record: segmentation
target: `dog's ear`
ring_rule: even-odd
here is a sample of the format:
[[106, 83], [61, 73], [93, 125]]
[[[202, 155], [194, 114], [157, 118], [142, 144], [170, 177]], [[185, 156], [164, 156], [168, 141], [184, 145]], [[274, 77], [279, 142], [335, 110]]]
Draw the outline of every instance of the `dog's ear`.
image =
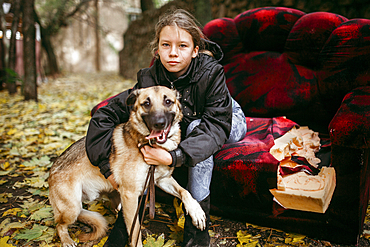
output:
[[181, 96], [180, 92], [174, 89], [172, 90], [175, 91], [177, 100], [179, 100], [180, 102]]
[[132, 91], [129, 95], [126, 100], [126, 104], [129, 106], [135, 105], [134, 104], [140, 92], [140, 89], [138, 89], [133, 91]]

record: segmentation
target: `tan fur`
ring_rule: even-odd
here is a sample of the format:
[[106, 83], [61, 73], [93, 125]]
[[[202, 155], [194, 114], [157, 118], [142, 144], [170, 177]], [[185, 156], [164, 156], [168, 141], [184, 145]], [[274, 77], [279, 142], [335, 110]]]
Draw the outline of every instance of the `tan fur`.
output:
[[[104, 218], [98, 213], [82, 209], [82, 202], [95, 200], [105, 193], [110, 197], [114, 208], [118, 209], [120, 201], [122, 206], [125, 221], [129, 234], [138, 204], [138, 198], [144, 189], [145, 178], [150, 166], [145, 162], [137, 145], [149, 142], [144, 138], [151, 133], [143, 119], [144, 115], [172, 113], [174, 117], [167, 141], [159, 145], [169, 151], [176, 149], [181, 138], [179, 123], [182, 118], [181, 107], [177, 92], [160, 86], [137, 90], [130, 95], [128, 100], [135, 99], [129, 121], [116, 127], [113, 134], [112, 143], [112, 153], [110, 158], [111, 170], [119, 187], [118, 189], [119, 195], [106, 178], [100, 173], [99, 169], [90, 163], [85, 152], [85, 138], [78, 141], [71, 146], [56, 160], [51, 169], [49, 179], [49, 199], [54, 211], [54, 216], [57, 227], [58, 234], [64, 247], [78, 246], [70, 237], [68, 233], [68, 226], [78, 220], [88, 224], [93, 228], [93, 232], [88, 234], [81, 234], [79, 238], [81, 242], [97, 239], [103, 236], [107, 230], [107, 224]], [[201, 230], [205, 228], [206, 217], [199, 204], [191, 196], [189, 192], [180, 186], [172, 177], [173, 168], [166, 166], [157, 166], [155, 172], [155, 182], [158, 187], [182, 200], [186, 210], [193, 219], [193, 224]], [[135, 224], [132, 240], [132, 246], [138, 241], [138, 246], [142, 247], [141, 235], [136, 239], [139, 229], [139, 225]], [[150, 107], [145, 107], [145, 103], [150, 101]], [[170, 100], [173, 104], [167, 105], [166, 100]]]

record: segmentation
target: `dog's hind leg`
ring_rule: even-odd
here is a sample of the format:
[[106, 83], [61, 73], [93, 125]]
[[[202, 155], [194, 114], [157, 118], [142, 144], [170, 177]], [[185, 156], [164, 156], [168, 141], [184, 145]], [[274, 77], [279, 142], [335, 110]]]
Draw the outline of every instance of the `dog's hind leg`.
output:
[[[120, 190], [121, 195], [121, 199], [123, 214], [124, 218], [131, 241], [130, 246], [135, 247], [136, 242], [137, 243], [136, 247], [142, 247], [142, 241], [140, 229], [140, 224], [138, 215], [136, 215], [135, 216], [138, 205], [138, 195], [134, 193], [129, 193], [121, 191]], [[135, 219], [134, 231], [133, 229], [133, 232], [130, 236], [132, 225]]]
[[49, 199], [54, 211], [54, 219], [57, 224], [56, 228], [61, 241], [63, 247], [74, 247], [78, 244], [72, 240], [68, 232], [68, 226], [76, 222], [78, 216], [82, 208], [82, 204], [76, 198], [70, 194], [62, 193], [67, 189], [60, 186], [51, 186], [49, 193]]
[[77, 219], [78, 215], [79, 212], [77, 212], [73, 210], [72, 209], [70, 213], [61, 213], [57, 210], [54, 210], [55, 220], [57, 224], [56, 228], [61, 241], [63, 247], [76, 247], [77, 243], [71, 238], [68, 232], [68, 227], [69, 225], [74, 223]]
[[165, 177], [158, 180], [157, 181], [156, 185], [163, 190], [168, 193], [179, 198], [183, 202], [186, 212], [191, 216], [193, 225], [199, 229], [204, 230], [206, 226], [206, 216], [204, 212], [198, 202], [193, 198], [189, 192], [178, 184], [176, 180], [172, 177]]

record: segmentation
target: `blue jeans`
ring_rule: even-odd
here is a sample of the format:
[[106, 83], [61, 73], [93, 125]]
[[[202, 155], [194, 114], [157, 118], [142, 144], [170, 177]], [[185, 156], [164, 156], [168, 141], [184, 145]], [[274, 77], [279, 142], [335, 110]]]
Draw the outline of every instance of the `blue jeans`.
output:
[[[210, 193], [210, 187], [212, 175], [214, 164], [213, 155], [201, 162], [200, 162], [193, 167], [189, 167], [188, 187], [187, 188], [193, 197], [195, 199], [199, 202], [205, 199]], [[233, 104], [232, 125], [231, 132], [229, 138], [225, 143], [231, 143], [236, 142], [242, 139], [245, 135], [247, 131], [247, 128], [245, 116], [239, 104], [233, 99]], [[200, 124], [200, 118], [190, 123], [187, 130], [187, 135], [198, 125]]]

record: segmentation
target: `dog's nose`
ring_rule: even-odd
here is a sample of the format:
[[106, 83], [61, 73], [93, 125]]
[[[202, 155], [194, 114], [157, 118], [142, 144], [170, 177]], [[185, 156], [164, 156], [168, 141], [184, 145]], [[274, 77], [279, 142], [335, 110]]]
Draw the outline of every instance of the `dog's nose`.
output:
[[166, 121], [165, 117], [158, 117], [155, 122], [154, 124], [154, 128], [158, 130], [162, 130], [164, 129], [166, 125]]

